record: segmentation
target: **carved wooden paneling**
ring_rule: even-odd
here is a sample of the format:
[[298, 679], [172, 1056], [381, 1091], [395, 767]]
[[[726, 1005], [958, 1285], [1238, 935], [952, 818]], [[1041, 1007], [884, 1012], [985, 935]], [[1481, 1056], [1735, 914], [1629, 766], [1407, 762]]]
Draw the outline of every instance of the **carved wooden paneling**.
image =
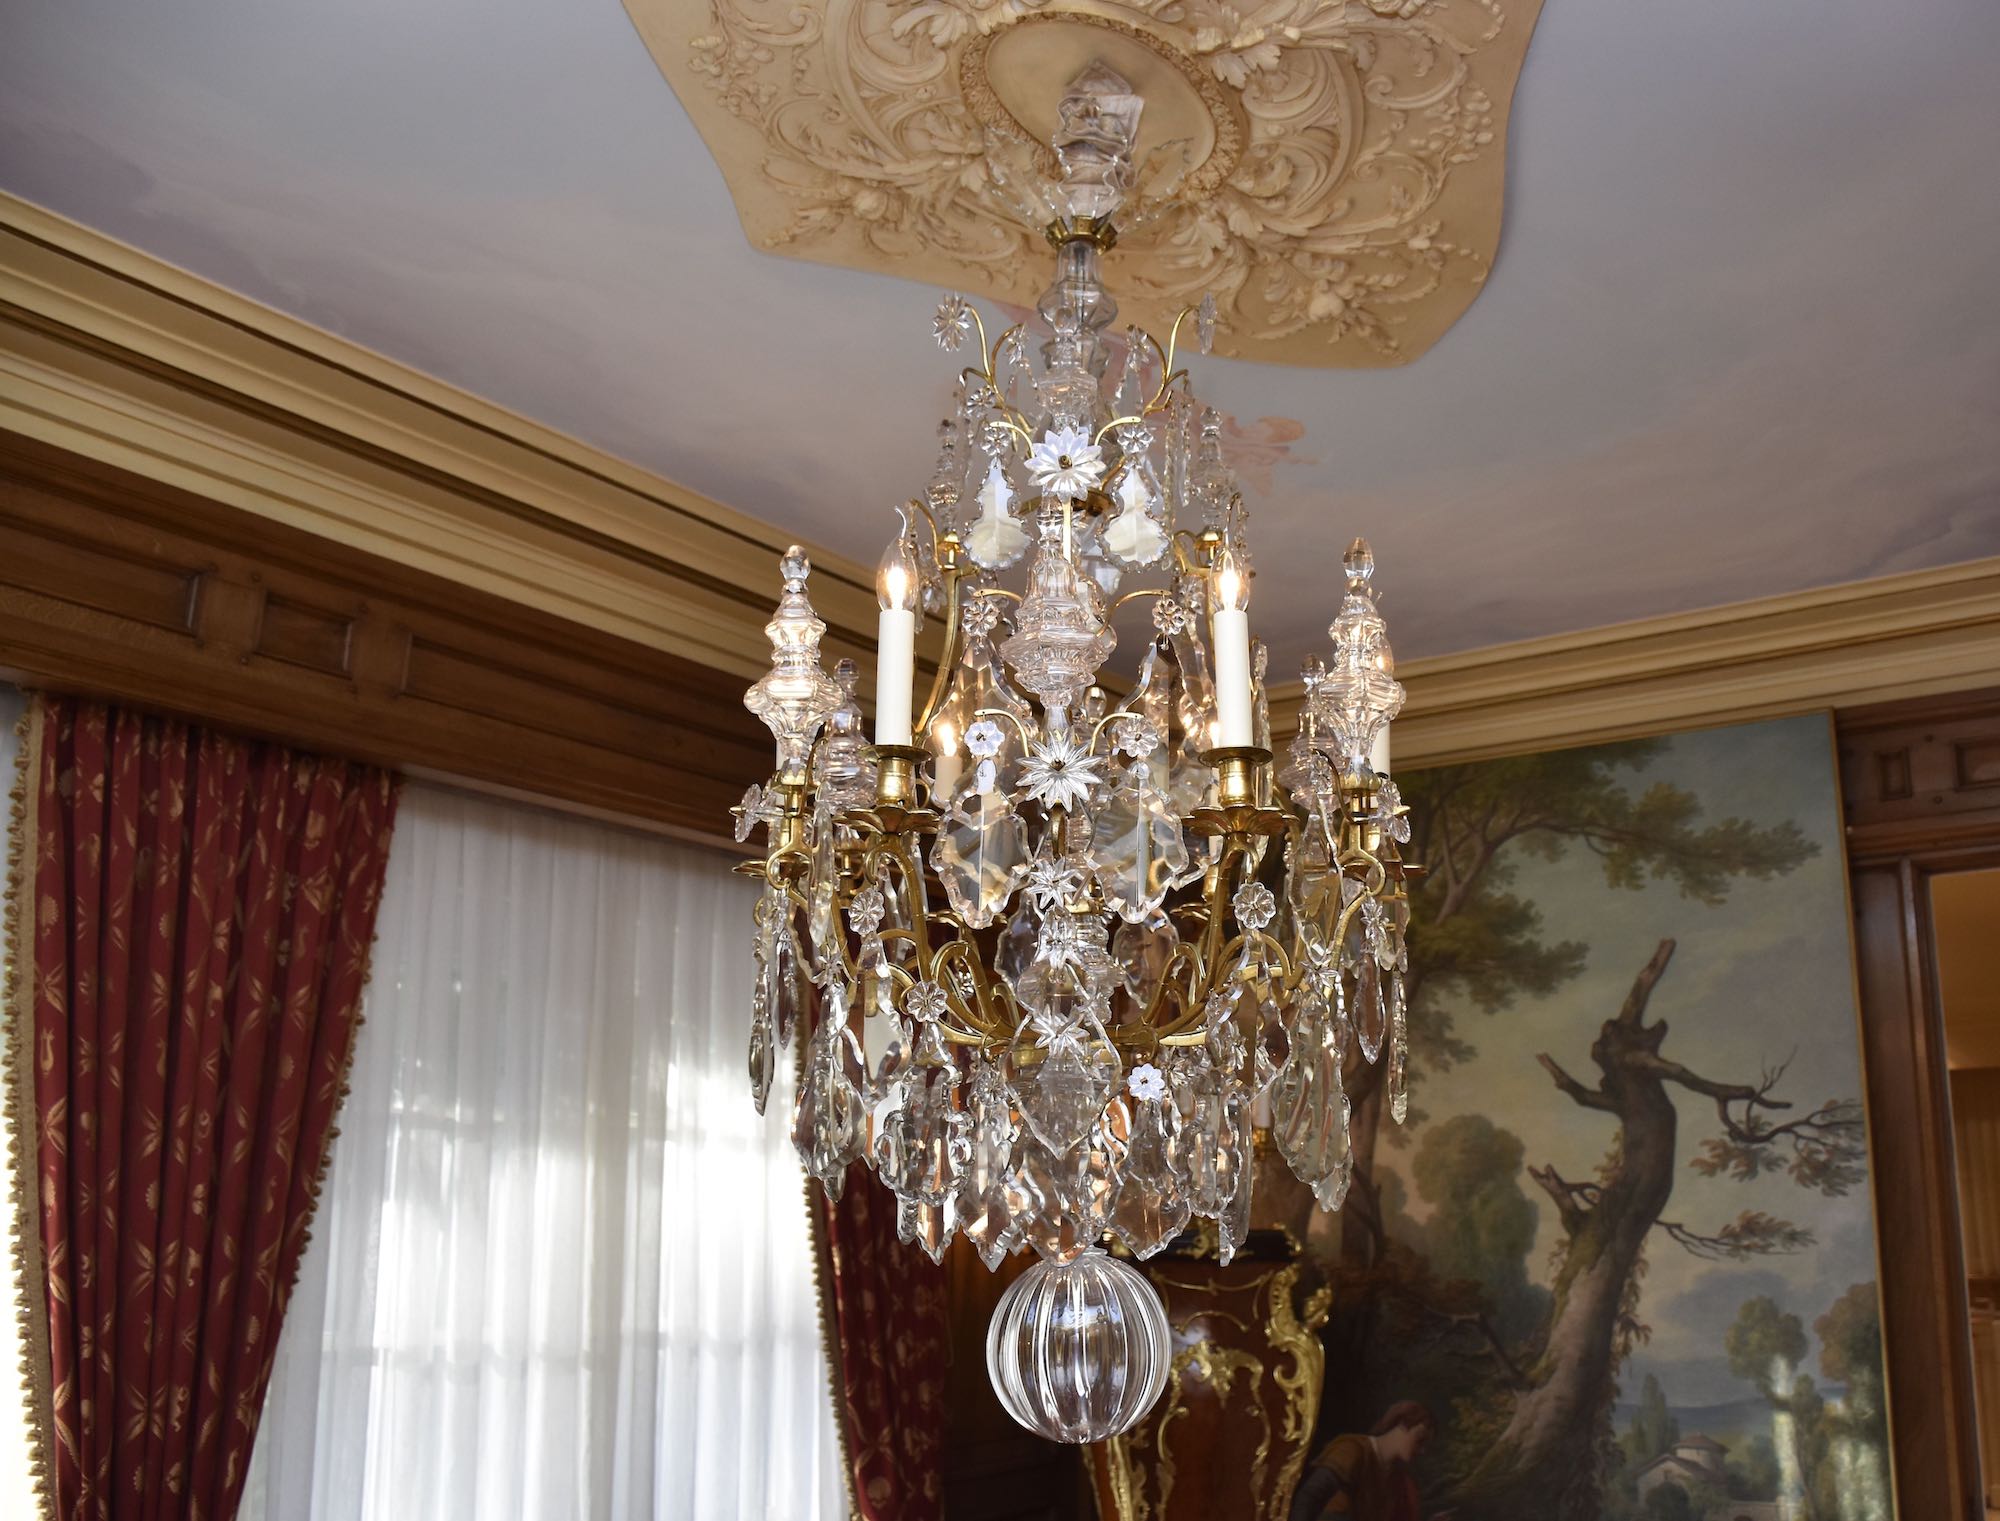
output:
[[1847, 709], [1837, 714], [1842, 780], [1850, 852], [1858, 861], [2000, 835], [2000, 688], [1980, 691]]
[[1836, 718], [1852, 880], [1856, 954], [1882, 1276], [1884, 1332], [1900, 1514], [1965, 1521], [1983, 1515], [1967, 1293], [1954, 1169], [1950, 1091], [1931, 911], [1931, 878], [1941, 873], [2000, 865], [2000, 691], [1986, 690], [1840, 711]]
[[98, 694], [353, 757], [715, 838], [727, 830], [727, 806], [771, 764], [768, 737], [741, 708], [742, 680], [14, 434], [0, 433], [0, 671], [26, 684]]

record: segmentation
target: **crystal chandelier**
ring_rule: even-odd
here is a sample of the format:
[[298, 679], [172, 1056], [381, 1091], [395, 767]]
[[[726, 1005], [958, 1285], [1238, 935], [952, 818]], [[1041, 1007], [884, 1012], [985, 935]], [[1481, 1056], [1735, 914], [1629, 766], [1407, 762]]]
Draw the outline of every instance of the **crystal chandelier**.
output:
[[[1121, 78], [1096, 64], [1069, 86], [1055, 143], [1061, 180], [1023, 191], [1057, 252], [1057, 279], [1038, 304], [1047, 334], [1032, 365], [1021, 324], [989, 342], [981, 316], [956, 295], [940, 304], [934, 331], [946, 350], [976, 341], [930, 489], [905, 505], [880, 569], [875, 744], [866, 743], [851, 662], [823, 669], [804, 553], [786, 553], [769, 670], [745, 698], [777, 738], [777, 771], [738, 808], [738, 838], [766, 829], [754, 930], [756, 974], [749, 1070], [761, 1112], [783, 1052], [804, 1042], [792, 1135], [807, 1169], [836, 1197], [853, 1161], [865, 1161], [898, 1198], [900, 1234], [937, 1259], [958, 1233], [994, 1268], [1010, 1252], [1037, 1253], [995, 1310], [987, 1358], [1001, 1400], [1022, 1424], [1059, 1441], [1093, 1441], [1129, 1428], [1158, 1398], [1170, 1360], [1164, 1310], [1146, 1279], [1102, 1245], [1143, 1260], [1206, 1218], [1226, 1263], [1250, 1228], [1253, 1147], [1268, 1138], [1324, 1208], [1339, 1209], [1353, 1169], [1343, 1065], [1385, 1059], [1388, 1109], [1405, 1112], [1405, 817], [1387, 770], [1386, 728], [1403, 703], [1361, 540], [1348, 549], [1330, 662], [1308, 661], [1301, 726], [1274, 778], [1261, 653], [1249, 640], [1247, 513], [1222, 456], [1220, 419], [1196, 402], [1177, 357], [1186, 328], [1208, 350], [1215, 306], [1183, 312], [1163, 344], [1133, 328], [1117, 340], [1097, 266], [1132, 187], [1140, 100]], [[944, 653], [923, 708], [912, 715], [916, 635], [928, 617], [941, 619]], [[1117, 684], [1103, 676], [1119, 614], [1147, 631], [1133, 675]], [[1004, 187], [1031, 182], [995, 166]]]

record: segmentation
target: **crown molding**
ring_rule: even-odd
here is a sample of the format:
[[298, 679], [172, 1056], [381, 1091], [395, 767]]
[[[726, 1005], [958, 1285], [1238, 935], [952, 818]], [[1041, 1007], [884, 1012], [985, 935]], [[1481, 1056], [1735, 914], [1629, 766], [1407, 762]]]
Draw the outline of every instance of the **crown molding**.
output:
[[[762, 627], [777, 592], [776, 558], [789, 541], [779, 530], [389, 359], [267, 308], [19, 198], [0, 194], [0, 427], [674, 655], [749, 677], [762, 669]], [[812, 590], [834, 653], [865, 656], [875, 618], [872, 570], [809, 544], [816, 569]]]
[[[2000, 685], [2000, 557], [1403, 663], [1399, 664], [1409, 697], [1393, 732], [1397, 766], [1443, 763], [1627, 738], [1676, 728], [1697, 727]], [[1304, 688], [1297, 682], [1271, 692], [1273, 732], [1293, 733]]]
[[[30, 203], [0, 192], [0, 427], [549, 614], [741, 677], [758, 674], [784, 534], [745, 515], [435, 379], [235, 294]], [[1402, 664], [1410, 700], [1395, 729], [1398, 764], [1433, 763], [1620, 738], [1665, 730], [2000, 684], [2000, 558]], [[875, 609], [870, 569], [809, 544], [829, 652], [870, 663]], [[1302, 692], [1296, 683], [1272, 691], [1274, 731], [1290, 733]]]

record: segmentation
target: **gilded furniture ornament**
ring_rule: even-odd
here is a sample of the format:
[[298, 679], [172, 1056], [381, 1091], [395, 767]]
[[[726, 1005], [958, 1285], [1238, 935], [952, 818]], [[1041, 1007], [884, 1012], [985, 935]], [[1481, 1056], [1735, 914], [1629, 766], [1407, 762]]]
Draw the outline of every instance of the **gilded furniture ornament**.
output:
[[1092, 1448], [1093, 1477], [1102, 1521], [1208, 1521], [1224, 1515], [1249, 1521], [1284, 1521], [1306, 1458], [1318, 1412], [1325, 1354], [1317, 1335], [1330, 1309], [1330, 1291], [1307, 1282], [1308, 1270], [1283, 1232], [1253, 1234], [1250, 1252], [1226, 1266], [1215, 1261], [1212, 1248], [1190, 1236], [1186, 1254], [1156, 1259], [1146, 1271], [1163, 1299], [1176, 1351], [1166, 1391], [1152, 1415], [1129, 1431]]
[[1135, 147], [1136, 190], [1122, 228], [1134, 318], [1163, 327], [1177, 309], [1212, 291], [1228, 322], [1220, 353], [1294, 365], [1365, 367], [1408, 363], [1432, 345], [1478, 294], [1499, 240], [1508, 106], [1541, 0], [955, 0], [832, 0], [810, 7], [772, 0], [626, 0], [629, 13], [720, 164], [753, 244], [793, 256], [959, 286], [1024, 306], [1035, 297], [1034, 230], [1049, 218], [1032, 181], [1049, 178], [1062, 86], [1093, 60], [1119, 72], [1146, 101], [1146, 124]]

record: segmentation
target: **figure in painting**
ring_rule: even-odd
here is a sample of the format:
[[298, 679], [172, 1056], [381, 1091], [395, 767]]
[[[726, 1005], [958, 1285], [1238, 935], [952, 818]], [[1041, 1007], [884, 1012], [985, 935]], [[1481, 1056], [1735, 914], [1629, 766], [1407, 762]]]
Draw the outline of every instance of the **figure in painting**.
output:
[[1289, 1513], [1290, 1521], [1421, 1521], [1419, 1490], [1409, 1467], [1436, 1432], [1436, 1420], [1425, 1406], [1407, 1399], [1391, 1406], [1367, 1435], [1351, 1434], [1335, 1438], [1314, 1457], [1294, 1493]]

